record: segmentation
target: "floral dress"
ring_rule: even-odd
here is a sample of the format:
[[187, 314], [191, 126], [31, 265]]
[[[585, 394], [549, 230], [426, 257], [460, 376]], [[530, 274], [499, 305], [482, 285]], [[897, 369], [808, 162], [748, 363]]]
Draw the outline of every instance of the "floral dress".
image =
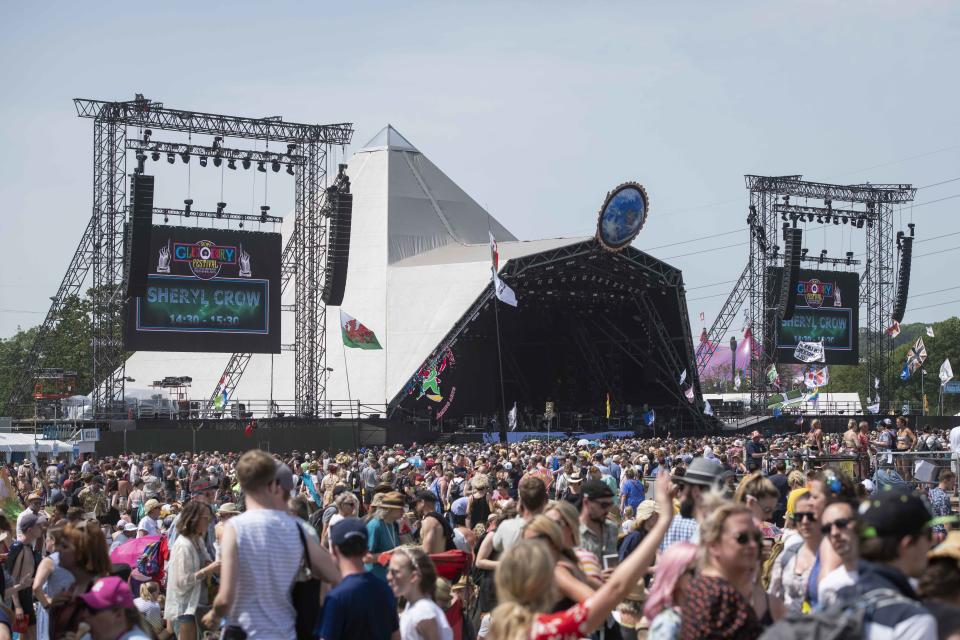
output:
[[541, 614], [537, 616], [531, 628], [529, 640], [578, 640], [587, 635], [587, 622], [589, 611], [585, 603], [579, 603], [564, 611], [550, 614]]

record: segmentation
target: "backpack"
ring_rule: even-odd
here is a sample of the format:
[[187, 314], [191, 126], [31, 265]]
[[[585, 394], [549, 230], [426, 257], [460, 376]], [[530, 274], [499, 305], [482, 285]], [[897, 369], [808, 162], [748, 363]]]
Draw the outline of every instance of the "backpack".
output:
[[453, 479], [452, 483], [449, 489], [449, 493], [450, 497], [449, 500], [451, 504], [457, 499], [463, 496], [463, 488], [466, 480], [458, 477]]
[[790, 614], [770, 627], [760, 636], [760, 640], [856, 640], [864, 638], [866, 622], [870, 620], [876, 610], [885, 606], [906, 602], [915, 602], [890, 589], [878, 589], [851, 599], [836, 602], [833, 606], [823, 611], [810, 614]]
[[457, 549], [454, 540], [454, 531], [449, 522], [436, 511], [426, 513], [424, 518], [432, 518], [438, 521], [442, 527], [445, 543], [444, 551], [451, 551]]
[[771, 548], [770, 554], [762, 566], [760, 575], [761, 583], [765, 591], [769, 588], [773, 568], [779, 563], [781, 567], [785, 567], [792, 557], [797, 554], [803, 543], [794, 544], [789, 548], [785, 548], [783, 541], [783, 535], [774, 542]]
[[162, 571], [161, 544], [162, 539], [151, 543], [145, 547], [139, 558], [137, 559], [136, 566], [137, 571], [143, 575], [152, 578], [159, 576]]

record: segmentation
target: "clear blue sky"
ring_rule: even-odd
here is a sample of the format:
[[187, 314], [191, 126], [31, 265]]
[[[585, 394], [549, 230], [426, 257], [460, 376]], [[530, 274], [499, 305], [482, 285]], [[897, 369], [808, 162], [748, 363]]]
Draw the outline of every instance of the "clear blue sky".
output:
[[[521, 239], [592, 233], [605, 191], [623, 180], [644, 182], [651, 198], [650, 219], [635, 245], [684, 269], [694, 335], [701, 310], [711, 322], [747, 259], [746, 246], [682, 255], [746, 241], [744, 173], [801, 173], [812, 179], [845, 182], [910, 182], [920, 186], [960, 177], [957, 64], [960, 59], [960, 4], [950, 1], [821, 2], [569, 3], [309, 3], [303, 2], [5, 3], [0, 11], [0, 83], [4, 87], [0, 138], [0, 337], [41, 321], [88, 219], [91, 203], [91, 121], [76, 118], [71, 98], [131, 99], [136, 91], [175, 107], [313, 122], [354, 122], [356, 149], [389, 121]], [[924, 294], [951, 286], [960, 245], [960, 196], [959, 180], [920, 190], [912, 215], [918, 226], [912, 293]], [[959, 314], [960, 289], [912, 298], [906, 321], [932, 321]], [[264, 189], [248, 173], [238, 172], [224, 188], [232, 209], [260, 206]], [[177, 206], [187, 194], [186, 169], [179, 163], [157, 170], [162, 205]], [[219, 199], [219, 184], [194, 164], [190, 191], [199, 208]], [[282, 173], [269, 179], [269, 203], [277, 214], [290, 210], [293, 189]], [[834, 254], [863, 249], [863, 236], [846, 231], [825, 245]], [[825, 242], [813, 233], [806, 245], [816, 254]]]

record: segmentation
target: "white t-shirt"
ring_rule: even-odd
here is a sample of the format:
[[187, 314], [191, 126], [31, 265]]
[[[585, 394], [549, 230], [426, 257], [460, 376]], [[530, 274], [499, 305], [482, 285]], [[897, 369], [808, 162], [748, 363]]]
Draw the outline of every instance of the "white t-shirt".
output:
[[422, 636], [417, 629], [417, 625], [424, 620], [435, 620], [439, 631], [440, 640], [452, 640], [453, 632], [442, 609], [433, 601], [428, 598], [422, 598], [413, 604], [408, 604], [400, 615], [399, 622], [402, 640], [424, 640]]
[[818, 600], [822, 608], [831, 605], [836, 601], [838, 591], [845, 587], [855, 585], [858, 578], [857, 570], [849, 571], [841, 565], [826, 575], [820, 582], [818, 586]]
[[960, 455], [960, 425], [952, 429], [949, 434], [949, 438], [950, 444], [951, 449], [955, 454]]
[[160, 533], [157, 521], [152, 518], [148, 515], [145, 515], [140, 521], [137, 529], [145, 531], [147, 536], [158, 536]]

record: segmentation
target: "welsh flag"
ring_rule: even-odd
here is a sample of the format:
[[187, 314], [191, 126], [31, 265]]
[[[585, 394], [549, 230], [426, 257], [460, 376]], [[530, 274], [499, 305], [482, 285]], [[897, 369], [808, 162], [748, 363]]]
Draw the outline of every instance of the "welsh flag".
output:
[[370, 349], [376, 350], [382, 348], [374, 333], [361, 323], [341, 309], [340, 312], [340, 321], [342, 337], [344, 345], [351, 348]]

